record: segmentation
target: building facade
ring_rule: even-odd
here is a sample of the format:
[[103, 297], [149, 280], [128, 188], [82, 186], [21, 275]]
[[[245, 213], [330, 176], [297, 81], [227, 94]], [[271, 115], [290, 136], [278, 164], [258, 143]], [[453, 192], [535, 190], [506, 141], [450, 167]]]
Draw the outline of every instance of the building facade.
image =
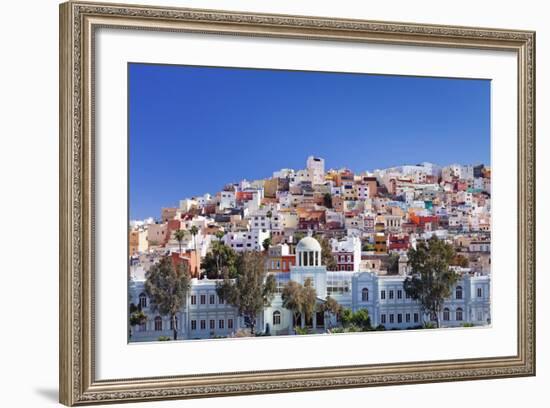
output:
[[[339, 325], [338, 317], [319, 312], [308, 322], [295, 320], [292, 312], [284, 307], [280, 292], [290, 280], [303, 284], [310, 279], [317, 294], [317, 301], [320, 306], [329, 295], [341, 305], [354, 311], [367, 309], [373, 326], [383, 325], [387, 329], [403, 329], [419, 327], [429, 318], [423, 314], [420, 304], [407, 296], [403, 288], [403, 282], [407, 275], [379, 275], [370, 270], [360, 271], [328, 271], [321, 261], [321, 247], [318, 241], [311, 237], [305, 237], [296, 245], [295, 264], [286, 272], [272, 272], [276, 279], [278, 290], [271, 304], [257, 318], [257, 331], [277, 335], [292, 334], [295, 326], [308, 326], [315, 332], [321, 333]], [[177, 316], [178, 339], [200, 339], [233, 336], [247, 325], [236, 309], [219, 298], [216, 292], [217, 280], [192, 279], [186, 303]], [[478, 325], [490, 325], [490, 276], [486, 274], [471, 274], [465, 271], [453, 288], [451, 297], [445, 301], [439, 319], [443, 327], [457, 327], [467, 323]], [[172, 322], [168, 316], [161, 316], [151, 312], [149, 300], [144, 291], [144, 279], [132, 279], [129, 286], [130, 302], [140, 306], [148, 318], [144, 325], [131, 328], [132, 341], [155, 341], [161, 336], [172, 336]]]

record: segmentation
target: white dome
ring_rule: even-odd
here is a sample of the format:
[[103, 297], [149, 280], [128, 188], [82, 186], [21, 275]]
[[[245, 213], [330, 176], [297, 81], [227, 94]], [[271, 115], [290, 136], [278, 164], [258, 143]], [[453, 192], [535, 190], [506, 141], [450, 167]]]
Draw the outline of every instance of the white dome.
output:
[[303, 238], [299, 241], [297, 245], [296, 250], [302, 252], [316, 251], [321, 252], [321, 246], [319, 242], [314, 238], [309, 236]]

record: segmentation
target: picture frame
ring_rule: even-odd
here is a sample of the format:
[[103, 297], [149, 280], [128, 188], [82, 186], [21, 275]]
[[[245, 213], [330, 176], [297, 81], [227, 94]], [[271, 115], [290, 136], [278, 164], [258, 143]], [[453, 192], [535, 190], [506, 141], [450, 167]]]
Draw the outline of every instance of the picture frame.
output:
[[[175, 8], [71, 1], [60, 5], [60, 255], [60, 329], [59, 333], [60, 375], [60, 402], [66, 405], [206, 397], [389, 385], [514, 377], [535, 375], [535, 32], [529, 31], [387, 22]], [[441, 48], [448, 50], [487, 50], [513, 53], [517, 61], [517, 164], [517, 249], [517, 271], [507, 271], [517, 276], [517, 352], [511, 355], [437, 360], [244, 371], [199, 373], [180, 375], [98, 379], [96, 336], [97, 261], [96, 198], [97, 184], [95, 71], [96, 33], [101, 28], [130, 31], [227, 35], [239, 38], [263, 38], [333, 42], [347, 44], [373, 44], [399, 47], [408, 46]]]

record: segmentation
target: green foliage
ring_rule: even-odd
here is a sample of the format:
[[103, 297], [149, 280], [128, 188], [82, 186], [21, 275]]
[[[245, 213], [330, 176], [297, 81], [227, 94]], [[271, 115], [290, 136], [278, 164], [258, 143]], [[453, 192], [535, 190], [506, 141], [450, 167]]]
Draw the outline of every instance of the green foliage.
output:
[[341, 316], [341, 321], [344, 328], [351, 329], [347, 331], [367, 331], [371, 329], [370, 317], [367, 309], [361, 309], [353, 313], [351, 309], [347, 309], [347, 308], [342, 311]]
[[129, 307], [129, 311], [130, 313], [134, 313], [140, 310], [140, 307], [135, 305], [134, 303], [130, 303]]
[[[163, 315], [169, 315], [175, 323], [175, 317], [179, 310], [184, 306], [190, 284], [190, 277], [187, 264], [183, 263], [175, 267], [169, 257], [163, 257], [158, 263], [153, 265], [146, 274], [145, 291], [150, 300], [150, 309], [154, 312], [158, 312]], [[174, 332], [174, 339], [177, 339], [177, 328], [174, 323], [173, 334]]]
[[462, 327], [473, 327], [475, 326], [474, 323], [467, 322], [463, 322], [465, 323], [462, 323]]
[[272, 243], [272, 241], [271, 237], [267, 237], [269, 238], [264, 239], [262, 243], [262, 244], [264, 251], [268, 251], [268, 250]]
[[362, 251], [368, 252], [370, 251], [374, 251], [375, 249], [375, 248], [374, 244], [371, 244], [367, 242], [368, 243], [364, 243], [362, 247]]
[[376, 331], [385, 331], [386, 329], [384, 325], [380, 324], [373, 329]]
[[169, 341], [171, 340], [170, 337], [166, 336], [159, 336], [157, 340], [160, 341]]
[[219, 279], [226, 275], [230, 278], [236, 277], [237, 273], [237, 256], [236, 252], [221, 241], [213, 241], [211, 250], [206, 255], [202, 261], [201, 266], [208, 279]]
[[305, 322], [312, 318], [316, 310], [317, 293], [314, 287], [311, 278], [307, 278], [303, 285], [291, 280], [284, 287], [281, 295], [283, 303], [283, 307], [293, 312], [294, 316], [294, 320], [297, 320], [298, 316], [302, 316], [302, 322]]
[[320, 243], [321, 247], [321, 259], [322, 265], [326, 266], [327, 270], [337, 270], [337, 264], [335, 259], [332, 253], [332, 249], [329, 241], [323, 235], [318, 234], [313, 237]]
[[293, 243], [296, 244], [307, 235], [303, 234], [305, 233], [299, 232], [295, 232], [293, 236]]
[[449, 265], [455, 256], [455, 252], [452, 246], [432, 236], [427, 243], [422, 242], [418, 244], [416, 250], [411, 248], [408, 252], [409, 265], [412, 266], [413, 276], [407, 277], [403, 284], [405, 292], [413, 299], [419, 301], [424, 311], [435, 317], [436, 321], [436, 326], [439, 327], [439, 320], [438, 316], [445, 298], [451, 297], [452, 288], [458, 279], [458, 275], [453, 271], [449, 269]]
[[339, 314], [342, 310], [342, 306], [333, 298], [329, 295], [328, 295], [325, 302], [322, 306], [322, 311], [330, 313], [334, 315]]
[[330, 209], [333, 208], [332, 201], [332, 195], [329, 193], [325, 193], [323, 197], [323, 202], [325, 207]]
[[425, 322], [422, 326], [423, 329], [432, 329], [437, 328], [436, 324], [435, 324], [432, 322]]
[[457, 254], [454, 258], [451, 264], [454, 265], [461, 267], [466, 268], [469, 266], [469, 261], [467, 257], [461, 254]]
[[263, 255], [259, 252], [251, 251], [245, 251], [239, 255], [237, 264], [238, 268], [236, 279], [230, 279], [228, 274], [225, 275], [223, 281], [217, 284], [217, 293], [219, 297], [238, 309], [240, 315], [244, 317], [251, 330], [252, 335], [255, 331], [257, 314], [270, 305], [276, 290], [276, 282], [274, 276], [266, 273]]
[[180, 254], [182, 252], [182, 248], [181, 245], [186, 233], [184, 230], [179, 229], [175, 231], [174, 236], [177, 241], [178, 241], [179, 246], [179, 250]]
[[391, 253], [388, 257], [388, 263], [387, 270], [389, 274], [397, 274], [398, 272], [399, 260], [400, 256], [396, 253]]
[[144, 324], [147, 321], [147, 317], [143, 311], [136, 311], [130, 314], [130, 325], [132, 326], [136, 326]]
[[303, 327], [295, 326], [294, 329], [297, 335], [305, 335], [309, 334], [309, 329], [307, 327], [301, 328]]

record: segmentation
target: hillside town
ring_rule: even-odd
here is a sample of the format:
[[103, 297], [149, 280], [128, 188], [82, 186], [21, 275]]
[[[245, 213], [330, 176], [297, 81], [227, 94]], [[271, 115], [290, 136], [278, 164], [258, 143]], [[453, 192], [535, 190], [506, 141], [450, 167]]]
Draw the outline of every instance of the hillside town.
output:
[[[178, 206], [161, 208], [159, 219], [131, 220], [129, 228], [129, 292], [130, 314], [139, 309], [142, 318], [130, 324], [130, 341], [151, 341], [171, 337], [175, 328], [179, 339], [240, 337], [251, 322], [235, 306], [219, 295], [220, 284], [229, 277], [210, 265], [213, 251], [223, 250], [229, 256], [250, 252], [260, 253], [266, 276], [272, 276], [276, 290], [273, 297], [254, 318], [257, 335], [286, 335], [310, 333], [334, 333], [345, 331], [347, 315], [364, 311], [368, 316], [368, 326], [385, 330], [423, 328], [432, 318], [404, 288], [404, 281], [413, 273], [408, 254], [434, 237], [453, 248], [453, 256], [449, 267], [457, 277], [436, 318], [441, 327], [481, 326], [490, 324], [491, 238], [491, 170], [489, 166], [454, 164], [442, 166], [427, 162], [356, 173], [349, 169], [326, 169], [324, 158], [309, 156], [303, 169], [281, 169], [264, 179], [239, 181], [222, 186], [219, 192], [181, 199]], [[184, 304], [173, 318], [154, 311], [145, 287], [148, 270], [164, 258], [169, 258], [173, 265], [183, 265], [191, 276]], [[313, 289], [315, 307], [309, 315], [288, 309], [288, 298], [283, 293], [290, 281]], [[331, 302], [339, 307], [326, 306]]]

